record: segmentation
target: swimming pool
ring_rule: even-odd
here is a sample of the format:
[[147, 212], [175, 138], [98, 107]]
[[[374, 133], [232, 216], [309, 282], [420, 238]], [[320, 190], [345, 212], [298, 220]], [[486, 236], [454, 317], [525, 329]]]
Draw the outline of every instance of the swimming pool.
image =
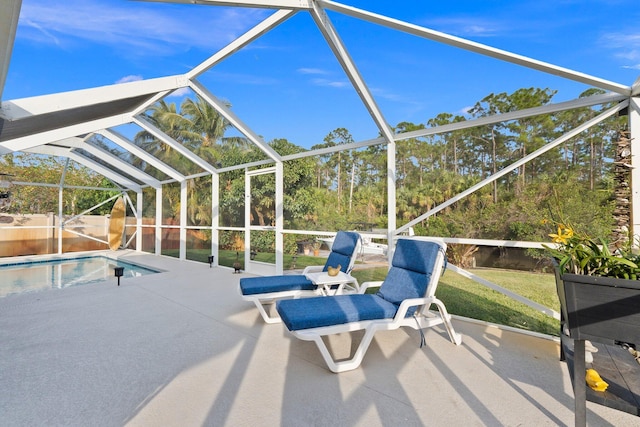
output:
[[157, 273], [159, 271], [131, 263], [102, 256], [89, 256], [63, 259], [48, 259], [40, 261], [31, 261], [0, 264], [0, 297], [23, 292], [82, 285], [94, 283], [110, 279], [117, 283], [114, 273], [114, 267], [124, 267], [123, 279]]

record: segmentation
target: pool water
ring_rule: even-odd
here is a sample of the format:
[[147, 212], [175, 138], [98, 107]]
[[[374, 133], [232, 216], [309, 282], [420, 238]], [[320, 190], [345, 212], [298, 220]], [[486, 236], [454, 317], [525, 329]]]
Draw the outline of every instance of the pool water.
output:
[[114, 273], [114, 267], [124, 267], [124, 273], [121, 280], [128, 278], [157, 273], [158, 271], [131, 263], [102, 256], [93, 256], [76, 258], [23, 262], [0, 265], [0, 297], [23, 292], [90, 284], [111, 279], [114, 284], [118, 283]]

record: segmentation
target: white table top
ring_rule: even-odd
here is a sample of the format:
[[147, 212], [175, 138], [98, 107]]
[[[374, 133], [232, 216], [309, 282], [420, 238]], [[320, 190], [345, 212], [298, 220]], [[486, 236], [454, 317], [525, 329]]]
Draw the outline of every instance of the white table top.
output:
[[332, 284], [347, 283], [354, 282], [355, 278], [341, 271], [335, 276], [331, 276], [326, 272], [315, 272], [306, 274], [307, 279], [311, 280], [314, 284], [319, 285]]

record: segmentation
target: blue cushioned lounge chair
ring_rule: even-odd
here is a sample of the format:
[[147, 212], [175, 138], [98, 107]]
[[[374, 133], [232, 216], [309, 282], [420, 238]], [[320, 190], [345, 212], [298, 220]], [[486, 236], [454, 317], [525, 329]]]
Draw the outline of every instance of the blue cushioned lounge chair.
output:
[[[376, 331], [381, 330], [392, 330], [404, 326], [409, 326], [422, 332], [422, 328], [443, 324], [452, 342], [458, 346], [461, 342], [461, 336], [455, 332], [451, 324], [449, 315], [443, 303], [434, 296], [445, 262], [446, 243], [436, 239], [421, 237], [407, 237], [398, 240], [392, 261], [392, 265], [384, 282], [365, 282], [356, 294], [325, 297], [278, 301], [276, 308], [288, 330], [299, 339], [315, 342], [330, 370], [334, 372], [340, 372], [358, 368]], [[322, 338], [323, 336], [365, 329], [365, 333], [351, 360], [335, 361]], [[365, 294], [366, 289], [373, 286], [381, 287], [376, 294]], [[433, 305], [437, 306], [437, 312], [428, 309]]]
[[309, 273], [327, 271], [329, 266], [334, 267], [341, 266], [341, 271], [348, 274], [352, 269], [361, 245], [361, 239], [359, 234], [355, 232], [338, 231], [333, 242], [329, 256], [324, 266], [309, 266], [305, 268], [302, 275], [285, 275], [244, 278], [240, 280], [239, 287], [243, 300], [254, 302], [266, 323], [276, 323], [281, 321], [280, 317], [276, 315], [272, 316], [268, 313], [268, 305], [279, 299], [297, 298], [321, 295], [321, 289], [305, 276]]

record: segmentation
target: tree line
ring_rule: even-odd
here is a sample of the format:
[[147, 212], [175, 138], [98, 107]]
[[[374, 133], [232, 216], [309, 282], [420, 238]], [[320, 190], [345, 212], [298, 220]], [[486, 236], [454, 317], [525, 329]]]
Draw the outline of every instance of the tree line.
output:
[[[596, 235], [606, 236], [612, 228], [614, 142], [626, 123], [625, 117], [613, 117], [571, 139], [417, 225], [416, 232], [436, 236], [525, 240], [545, 240], [555, 222], [568, 220]], [[602, 105], [553, 113], [400, 141], [396, 143], [397, 175], [397, 218], [399, 224], [404, 224], [592, 118], [610, 106]], [[289, 161], [284, 164], [284, 201], [285, 227], [293, 229], [337, 230], [362, 227], [387, 228], [386, 145], [375, 145]], [[175, 140], [217, 168], [221, 168], [268, 159], [266, 154], [245, 138], [233, 135], [230, 123], [200, 97], [186, 98], [180, 105], [160, 100], [146, 114], [147, 120]], [[400, 133], [475, 119], [550, 104], [556, 92], [547, 88], [523, 88], [511, 93], [492, 93], [477, 102], [464, 114], [442, 113], [421, 123], [400, 122], [392, 130]], [[244, 168], [221, 173], [219, 193], [221, 226], [242, 226], [244, 222]], [[16, 174], [18, 181], [28, 181], [27, 176], [48, 177], [61, 170], [62, 161], [22, 153], [2, 157], [2, 172]], [[211, 225], [211, 176], [205, 176], [188, 181], [188, 226]], [[269, 225], [275, 217], [273, 175], [260, 175], [252, 178], [251, 224]], [[184, 175], [198, 174], [201, 169], [149, 132], [140, 130], [134, 137], [135, 143]], [[10, 209], [15, 212], [36, 212], [57, 211], [57, 192], [32, 187], [28, 196], [15, 189], [18, 196]], [[138, 158], [117, 150], [105, 139], [94, 135], [92, 142], [109, 150], [160, 180], [169, 179], [164, 173]], [[178, 220], [180, 212], [180, 185], [168, 184], [163, 190], [163, 217]], [[64, 198], [64, 214], [73, 215], [85, 210], [101, 196], [85, 189], [90, 196]], [[354, 142], [347, 128], [339, 128], [330, 132], [314, 149], [338, 146]], [[306, 149], [280, 137], [267, 144], [281, 155], [294, 154]], [[105, 184], [105, 179], [76, 166], [68, 179], [82, 181], [86, 185]], [[155, 216], [155, 203], [145, 203], [143, 215]], [[153, 189], [145, 189], [146, 201], [155, 200]], [[604, 93], [597, 89], [588, 89], [580, 97]]]

